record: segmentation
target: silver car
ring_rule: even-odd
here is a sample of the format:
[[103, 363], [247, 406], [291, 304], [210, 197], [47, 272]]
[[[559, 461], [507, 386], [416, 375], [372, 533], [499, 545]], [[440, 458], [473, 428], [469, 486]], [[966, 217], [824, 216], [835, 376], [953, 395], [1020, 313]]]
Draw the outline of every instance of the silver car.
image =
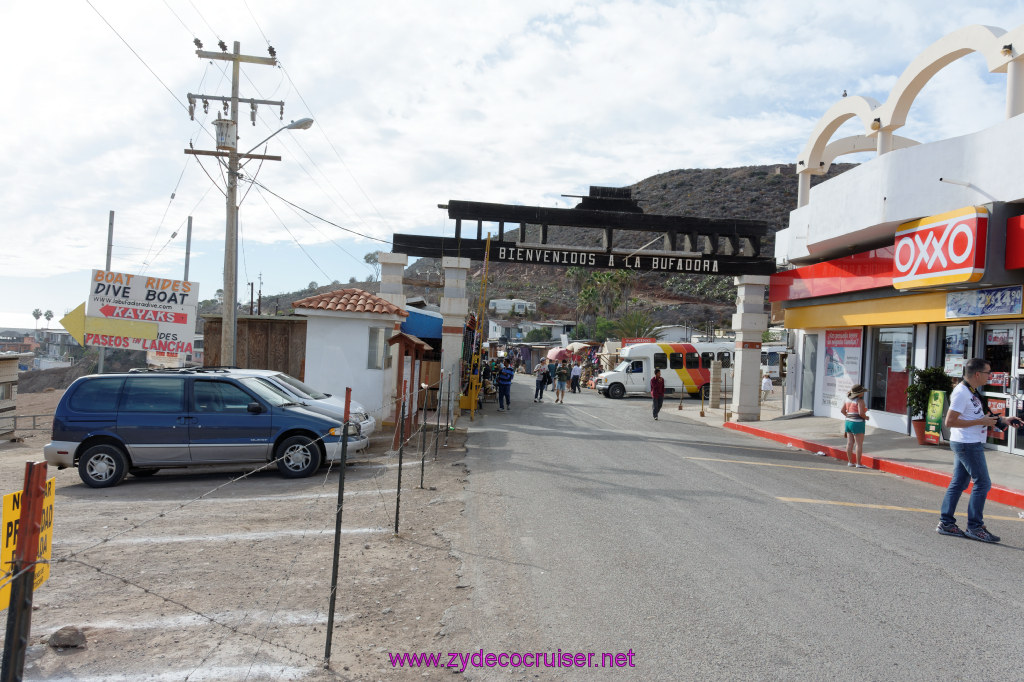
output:
[[[274, 370], [226, 368], [222, 370], [218, 368], [214, 371], [224, 371], [230, 375], [259, 377], [270, 383], [295, 401], [322, 414], [342, 419], [344, 411], [344, 400], [336, 396], [324, 393], [285, 373]], [[376, 419], [370, 415], [362, 404], [353, 399], [350, 403], [350, 420], [359, 423], [361, 434], [368, 437], [376, 431]]]

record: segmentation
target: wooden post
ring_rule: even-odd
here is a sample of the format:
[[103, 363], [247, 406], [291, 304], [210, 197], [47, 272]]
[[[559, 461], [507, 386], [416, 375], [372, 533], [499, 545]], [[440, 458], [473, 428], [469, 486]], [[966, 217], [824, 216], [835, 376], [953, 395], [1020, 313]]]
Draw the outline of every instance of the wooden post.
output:
[[45, 494], [47, 466], [46, 462], [26, 462], [24, 485], [21, 497], [21, 512], [17, 534], [17, 543], [11, 566], [13, 577], [11, 585], [6, 634], [0, 677], [3, 681], [21, 680], [30, 632], [36, 560], [38, 555], [42, 510]]

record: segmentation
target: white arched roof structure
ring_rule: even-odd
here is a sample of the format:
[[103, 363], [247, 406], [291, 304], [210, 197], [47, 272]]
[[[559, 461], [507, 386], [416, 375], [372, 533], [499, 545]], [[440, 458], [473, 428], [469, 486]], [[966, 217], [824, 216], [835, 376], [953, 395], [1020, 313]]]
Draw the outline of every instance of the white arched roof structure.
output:
[[[796, 264], [814, 262], [851, 252], [866, 244], [891, 243], [896, 227], [901, 223], [969, 205], [994, 202], [1024, 203], [1024, 174], [1019, 173], [1020, 149], [1024, 149], [1024, 87], [1024, 25], [1008, 32], [989, 26], [969, 26], [946, 35], [921, 52], [902, 73], [883, 104], [866, 97], [846, 97], [837, 102], [819, 119], [798, 160], [798, 206], [791, 212], [788, 227], [776, 233], [776, 260]], [[971, 52], [982, 55], [991, 73], [1006, 72], [1006, 118], [984, 130], [921, 144], [893, 134], [906, 122], [910, 109], [926, 83], [945, 67]], [[876, 150], [877, 157], [815, 187], [812, 194], [809, 184], [813, 175], [825, 173], [834, 160], [846, 154]], [[841, 125], [855, 116], [864, 127], [863, 134], [831, 140]], [[949, 105], [963, 105], [955, 98]]]
[[[875, 147], [881, 154], [893, 149], [891, 137], [892, 131], [904, 125], [913, 102], [929, 80], [945, 67], [964, 56], [976, 52], [982, 55], [990, 72], [1008, 72], [1008, 116], [1024, 113], [1024, 86], [1017, 83], [1024, 75], [1015, 73], [1016, 60], [1021, 57], [1024, 46], [1024, 25], [1009, 32], [995, 27], [975, 25], [962, 28], [941, 38], [919, 54], [903, 72], [884, 103], [880, 104], [871, 98], [855, 96], [843, 98], [829, 109], [819, 120], [798, 159], [797, 172], [803, 174], [819, 174], [831, 161], [826, 161], [825, 152], [832, 135], [847, 120], [855, 116], [865, 125], [865, 135], [877, 139]], [[806, 203], [806, 192], [802, 192], [801, 204]]]

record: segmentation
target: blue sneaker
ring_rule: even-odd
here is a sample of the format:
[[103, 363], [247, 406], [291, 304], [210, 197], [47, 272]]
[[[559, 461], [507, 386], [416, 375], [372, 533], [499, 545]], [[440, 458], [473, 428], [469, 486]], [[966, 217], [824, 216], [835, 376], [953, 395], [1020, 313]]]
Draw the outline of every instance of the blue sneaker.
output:
[[983, 542], [992, 543], [998, 543], [1000, 538], [988, 532], [984, 526], [981, 526], [975, 529], [967, 528], [964, 533], [966, 537]]
[[936, 529], [939, 534], [962, 538], [966, 537], [965, 533], [955, 523], [949, 524], [945, 524], [940, 521]]

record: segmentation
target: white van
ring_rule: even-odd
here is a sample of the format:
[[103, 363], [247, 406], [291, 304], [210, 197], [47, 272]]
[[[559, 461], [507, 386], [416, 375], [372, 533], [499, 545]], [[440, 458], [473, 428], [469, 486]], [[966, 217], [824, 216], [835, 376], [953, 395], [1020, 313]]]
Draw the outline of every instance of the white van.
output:
[[597, 390], [606, 397], [618, 399], [628, 395], [650, 395], [650, 383], [655, 369], [663, 370], [661, 375], [665, 382], [666, 394], [684, 391], [692, 395], [703, 394], [706, 398], [710, 392], [710, 369], [712, 361], [721, 361], [723, 370], [723, 385], [727, 382], [731, 384], [734, 347], [733, 343], [642, 343], [623, 348], [619, 354], [622, 360], [613, 370], [600, 374], [595, 383]]

